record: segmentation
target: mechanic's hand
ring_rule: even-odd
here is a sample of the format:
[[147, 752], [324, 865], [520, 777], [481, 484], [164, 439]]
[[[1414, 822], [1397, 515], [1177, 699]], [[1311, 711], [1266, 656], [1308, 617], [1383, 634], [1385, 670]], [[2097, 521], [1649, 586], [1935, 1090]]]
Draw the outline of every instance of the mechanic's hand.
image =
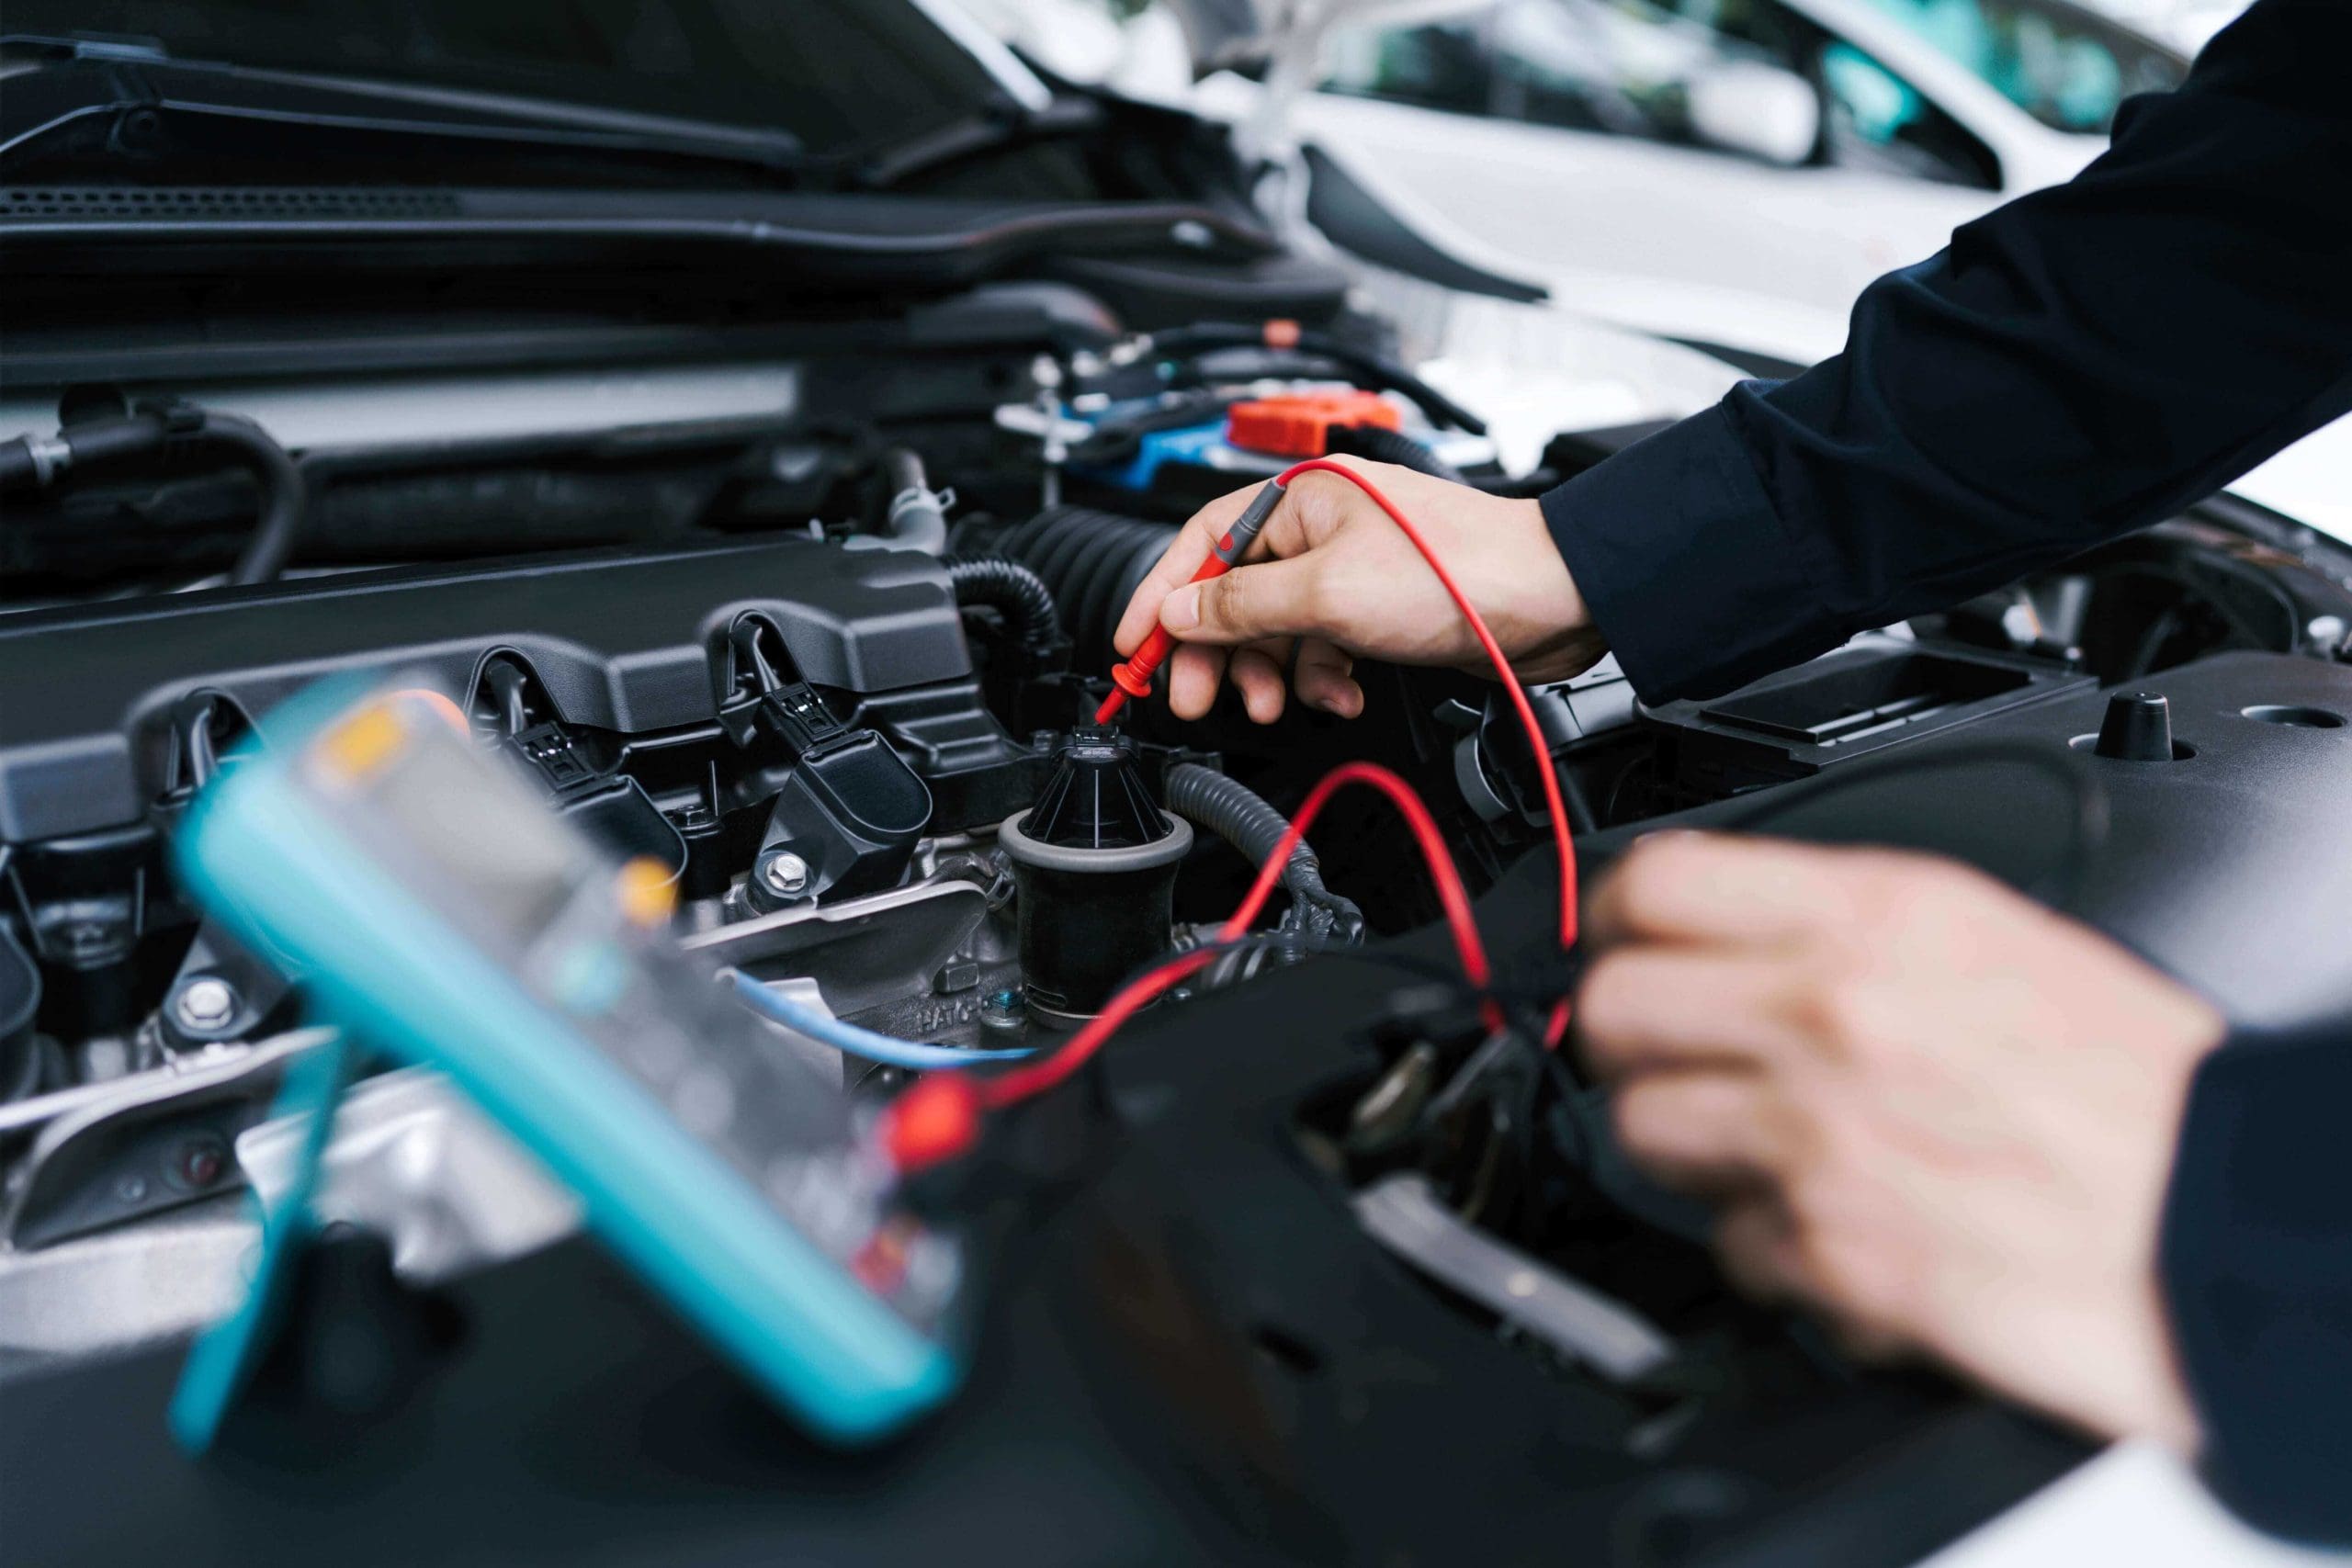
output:
[[2197, 1435], [2159, 1292], [2156, 1253], [2160, 1216], [2192, 1072], [2223, 1032], [2213, 1008], [2098, 935], [1958, 864], [1917, 854], [1671, 832], [1637, 843], [1594, 898], [1586, 938], [1599, 949], [1576, 1008], [1586, 1056], [1616, 1088], [1614, 1121], [1627, 1150], [1657, 1179], [1723, 1201], [1718, 1247], [1734, 1280], [1758, 1293], [1810, 1303], [1869, 1354], [1927, 1351], [2010, 1397], [2103, 1436], [2148, 1436], [2187, 1452]]
[[[1466, 623], [1415, 547], [1360, 491], [1336, 476], [1310, 472], [1295, 480], [1261, 534], [1256, 553], [1273, 556], [1199, 585], [1186, 585], [1216, 538], [1238, 517], [1257, 486], [1220, 498], [1199, 512], [1137, 589], [1114, 636], [1117, 652], [1130, 655], [1158, 619], [1181, 645], [1169, 662], [1169, 699], [1178, 717], [1198, 718], [1211, 708], [1221, 675], [1230, 675], [1254, 721], [1271, 723], [1283, 711], [1286, 665], [1303, 702], [1345, 717], [1360, 714], [1364, 697], [1351, 672], [1356, 656], [1487, 671], [1490, 668]], [[1559, 680], [1590, 666], [1605, 651], [1534, 501], [1501, 499], [1393, 465], [1337, 458], [1366, 474], [1428, 537], [1525, 681]]]

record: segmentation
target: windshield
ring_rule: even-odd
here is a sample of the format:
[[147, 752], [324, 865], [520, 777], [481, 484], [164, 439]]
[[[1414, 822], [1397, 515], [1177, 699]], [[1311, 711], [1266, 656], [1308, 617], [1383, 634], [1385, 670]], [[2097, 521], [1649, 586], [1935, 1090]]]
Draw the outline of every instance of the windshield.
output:
[[2168, 90], [2179, 84], [2188, 65], [2176, 52], [2102, 18], [2053, 0], [1871, 0], [1878, 8], [1896, 17], [1939, 50], [2044, 124], [2064, 131], [2106, 135], [2121, 99], [2138, 93]]
[[526, 6], [469, 0], [7, 0], [6, 32], [153, 44], [180, 58], [525, 95], [643, 113], [787, 130], [818, 154], [963, 121], [1003, 95], [995, 77], [911, 0], [537, 0]]

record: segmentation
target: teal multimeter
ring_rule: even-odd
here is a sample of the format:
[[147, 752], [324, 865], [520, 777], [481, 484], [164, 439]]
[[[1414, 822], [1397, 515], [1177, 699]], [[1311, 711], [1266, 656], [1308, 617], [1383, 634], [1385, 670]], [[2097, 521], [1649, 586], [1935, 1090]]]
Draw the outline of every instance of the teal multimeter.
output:
[[393, 689], [360, 698], [346, 685], [290, 702], [263, 727], [269, 742], [222, 773], [194, 806], [176, 843], [187, 884], [212, 914], [304, 980], [327, 1010], [372, 1046], [442, 1069], [581, 1197], [590, 1227], [736, 1363], [820, 1435], [844, 1442], [878, 1437], [943, 1398], [959, 1380], [955, 1328], [967, 1264], [959, 1240], [899, 1206], [888, 1164], [863, 1143], [839, 1089], [788, 1055], [668, 935], [668, 868], [611, 859], [476, 746], [452, 704], [434, 693]]

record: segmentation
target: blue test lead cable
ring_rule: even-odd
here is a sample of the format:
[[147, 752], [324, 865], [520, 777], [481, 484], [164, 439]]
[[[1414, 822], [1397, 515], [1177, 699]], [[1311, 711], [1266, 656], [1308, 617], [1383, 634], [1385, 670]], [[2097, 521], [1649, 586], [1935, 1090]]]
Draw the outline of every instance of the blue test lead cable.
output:
[[297, 1255], [318, 1227], [311, 1205], [320, 1182], [323, 1156], [332, 1136], [335, 1110], [356, 1068], [359, 1052], [337, 1032], [288, 1065], [271, 1117], [307, 1116], [292, 1176], [276, 1205], [254, 1200], [261, 1211], [262, 1243], [254, 1276], [240, 1304], [195, 1340], [169, 1404], [166, 1421], [175, 1438], [187, 1454], [199, 1455], [211, 1449], [229, 1413], [264, 1355], [291, 1291]]
[[763, 1019], [860, 1059], [918, 1071], [970, 1066], [977, 1064], [1019, 1060], [1034, 1055], [1034, 1047], [972, 1049], [907, 1041], [847, 1023], [796, 1001], [741, 971], [729, 971], [726, 977], [744, 1004]]

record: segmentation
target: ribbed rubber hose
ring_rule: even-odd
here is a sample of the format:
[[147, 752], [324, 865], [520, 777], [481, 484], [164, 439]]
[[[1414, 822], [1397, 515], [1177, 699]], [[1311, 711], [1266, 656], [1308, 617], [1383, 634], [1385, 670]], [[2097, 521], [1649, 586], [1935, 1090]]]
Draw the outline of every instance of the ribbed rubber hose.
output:
[[1449, 482], [1468, 485], [1473, 481], [1423, 442], [1399, 432], [1374, 425], [1335, 428], [1329, 434], [1330, 451], [1397, 465]]
[[1110, 637], [1135, 591], [1180, 530], [1173, 525], [1148, 522], [1086, 507], [1052, 507], [997, 536], [989, 546], [991, 554], [1023, 563], [1045, 583], [1072, 639], [1074, 666], [1084, 671], [1106, 667], [1114, 659]]
[[1058, 635], [1059, 624], [1055, 597], [1040, 575], [1017, 560], [985, 557], [950, 557], [943, 560], [958, 605], [986, 605], [1002, 615], [1009, 631], [1023, 645], [1034, 649], [1052, 643]]
[[[1181, 762], [1167, 769], [1163, 779], [1166, 808], [1217, 834], [1240, 852], [1252, 866], [1261, 865], [1290, 829], [1290, 821], [1266, 800], [1227, 775], [1197, 764]], [[1322, 880], [1317, 858], [1303, 840], [1292, 852], [1282, 875], [1299, 925], [1311, 936], [1360, 940], [1363, 928], [1363, 913], [1355, 904], [1330, 892]]]

